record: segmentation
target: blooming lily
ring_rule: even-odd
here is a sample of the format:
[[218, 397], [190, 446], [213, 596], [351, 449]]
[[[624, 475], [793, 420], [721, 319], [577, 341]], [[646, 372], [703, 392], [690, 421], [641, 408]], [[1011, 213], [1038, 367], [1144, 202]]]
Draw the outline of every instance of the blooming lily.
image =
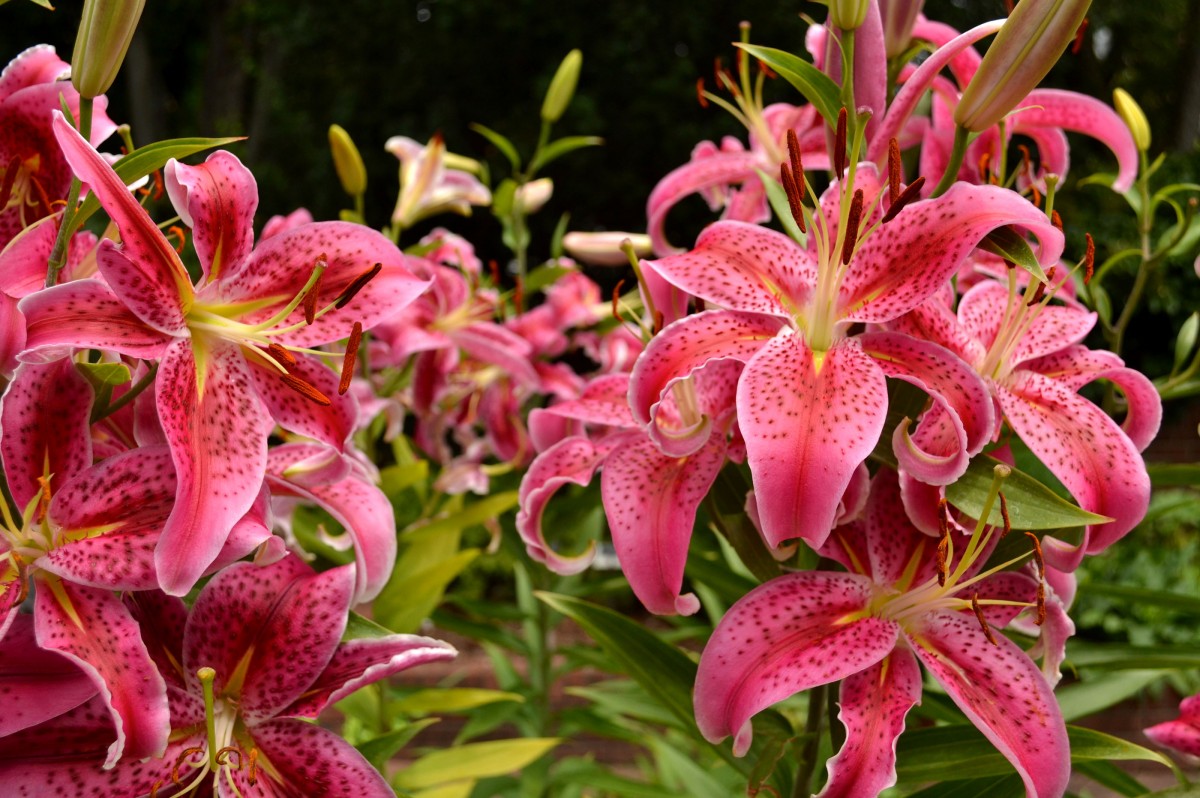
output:
[[993, 633], [1037, 601], [1038, 581], [1026, 573], [981, 568], [1000, 532], [979, 524], [966, 540], [948, 528], [941, 544], [914, 528], [905, 516], [895, 472], [881, 471], [875, 478], [863, 521], [838, 527], [821, 553], [843, 563], [850, 572], [813, 571], [787, 574], [761, 585], [734, 604], [719, 623], [701, 656], [694, 694], [697, 726], [714, 743], [733, 733], [735, 754], [745, 754], [752, 740], [751, 716], [796, 692], [840, 680], [841, 717], [848, 736], [841, 750], [828, 764], [829, 778], [820, 798], [873, 796], [895, 783], [895, 740], [904, 729], [904, 717], [921, 695], [920, 661], [966, 715], [1017, 769], [1031, 798], [1062, 797], [1070, 774], [1067, 731], [1049, 683], [1029, 656], [1003, 635]]
[[272, 236], [254, 248], [251, 221], [258, 200], [252, 175], [231, 155], [219, 151], [197, 168], [171, 162], [166, 169], [168, 192], [182, 219], [191, 225], [203, 275], [195, 287], [174, 249], [106, 162], [59, 115], [53, 125], [68, 161], [99, 199], [122, 233], [122, 246], [102, 242], [97, 258], [104, 281], [79, 280], [28, 296], [19, 305], [29, 324], [25, 360], [48, 360], [76, 347], [104, 349], [159, 361], [155, 390], [158, 415], [173, 459], [178, 483], [175, 505], [154, 554], [161, 587], [177, 596], [187, 592], [219, 553], [231, 529], [257, 499], [265, 472], [267, 439], [273, 418], [298, 432], [340, 446], [350, 426], [338, 419], [346, 411], [328, 398], [336, 378], [327, 368], [292, 354], [290, 349], [327, 343], [348, 335], [354, 321], [367, 328], [406, 305], [428, 285], [408, 272], [403, 255], [382, 236], [360, 226], [336, 222], [298, 226]]
[[471, 159], [448, 153], [441, 135], [437, 133], [426, 146], [407, 137], [394, 135], [385, 144], [385, 149], [400, 160], [400, 192], [391, 222], [400, 229], [404, 229], [427, 217], [447, 212], [470, 215], [472, 206], [489, 205], [492, 199], [490, 191], [475, 177], [480, 165]]
[[[985, 388], [964, 364], [939, 345], [887, 333], [848, 334], [855, 323], [878, 324], [900, 316], [938, 291], [986, 234], [1009, 224], [1035, 233], [1042, 243], [1042, 259], [1057, 260], [1064, 239], [1039, 210], [1016, 194], [996, 187], [958, 184], [940, 198], [906, 203], [897, 185], [883, 186], [873, 166], [863, 163], [829, 186], [816, 210], [803, 209], [811, 234], [806, 248], [771, 230], [734, 222], [718, 222], [702, 233], [693, 251], [647, 264], [673, 285], [721, 309], [702, 312], [670, 324], [652, 340], [634, 368], [629, 402], [641, 423], [656, 423], [657, 408], [677, 382], [711, 362], [728, 358], [746, 363], [737, 394], [738, 424], [745, 439], [764, 535], [772, 547], [798, 536], [819, 547], [832, 528], [838, 504], [859, 464], [871, 453], [882, 431], [886, 412], [885, 375], [913, 382], [931, 395], [952, 427], [951, 439], [928, 451], [901, 426], [894, 442], [901, 464], [927, 482], [946, 485], [963, 473], [969, 455], [982, 449], [994, 421]], [[884, 213], [885, 187], [893, 203]]]
[[[189, 612], [183, 602], [155, 591], [133, 594], [126, 600], [166, 681], [171, 698], [171, 740], [164, 755], [141, 763], [127, 756], [110, 769], [102, 769], [95, 753], [113, 731], [87, 706], [0, 742], [0, 786], [5, 794], [38, 794], [69, 781], [75, 793], [114, 798], [151, 794], [164, 798], [188, 795], [254, 796], [319, 795], [340, 798], [395, 795], [384, 779], [343, 738], [304, 720], [316, 717], [325, 707], [367, 684], [412, 666], [454, 658], [456, 650], [441, 641], [408, 634], [341, 642], [356, 580], [352, 565], [317, 574], [293, 556], [267, 566], [238, 562], [210, 580]], [[71, 746], [51, 745], [69, 739]]]

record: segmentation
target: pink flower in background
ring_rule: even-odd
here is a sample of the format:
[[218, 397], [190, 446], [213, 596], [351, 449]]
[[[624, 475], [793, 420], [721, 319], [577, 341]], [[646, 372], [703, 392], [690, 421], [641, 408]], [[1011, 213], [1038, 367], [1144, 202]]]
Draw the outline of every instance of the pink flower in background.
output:
[[1192, 696], [1183, 700], [1179, 707], [1179, 718], [1161, 723], [1144, 730], [1145, 735], [1160, 745], [1194, 757], [1200, 757], [1200, 696]]

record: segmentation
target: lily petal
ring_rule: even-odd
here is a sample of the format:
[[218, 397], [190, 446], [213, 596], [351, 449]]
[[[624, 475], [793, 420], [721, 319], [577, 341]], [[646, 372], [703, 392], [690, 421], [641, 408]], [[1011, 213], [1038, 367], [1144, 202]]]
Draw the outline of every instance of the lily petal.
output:
[[667, 214], [679, 201], [688, 196], [714, 188], [757, 179], [755, 169], [765, 167], [762, 156], [753, 151], [719, 151], [705, 157], [696, 158], [673, 170], [660, 180], [650, 194], [647, 204], [647, 229], [655, 252], [665, 255], [681, 251], [667, 240], [664, 228]]
[[1036, 127], [1060, 128], [1089, 135], [1107, 146], [1118, 159], [1118, 174], [1112, 188], [1119, 193], [1127, 191], [1133, 184], [1138, 172], [1139, 156], [1131, 131], [1112, 107], [1096, 99], [1076, 92], [1052, 89], [1037, 89], [1030, 92], [1019, 108], [1009, 114], [1013, 132], [1024, 132], [1023, 128]]
[[[395, 792], [361, 754], [338, 735], [298, 719], [280, 718], [255, 724], [251, 730], [254, 742], [269, 765], [272, 781], [277, 778], [282, 787], [277, 794], [298, 794], [319, 795], [325, 798], [393, 798]], [[253, 786], [246, 782], [244, 771], [236, 770], [233, 775], [242, 779], [242, 794], [253, 795]]]
[[27, 338], [24, 349], [18, 356], [21, 361], [43, 363], [66, 357], [75, 348], [107, 349], [135, 357], [152, 359], [160, 357], [171, 337], [148, 326], [121, 302], [107, 285], [97, 280], [81, 280], [62, 284], [31, 294], [18, 302], [18, 310], [25, 316]]
[[273, 368], [254, 364], [249, 370], [254, 380], [255, 391], [262, 400], [274, 421], [285, 430], [322, 442], [340, 452], [344, 450], [347, 439], [354, 432], [358, 419], [358, 406], [352, 394], [338, 395], [340, 377], [328, 367], [311, 356], [298, 355], [294, 365], [287, 367], [289, 373], [315, 387], [330, 401], [328, 405], [320, 405], [301, 395], [281, 380], [281, 374]]
[[99, 692], [97, 686], [89, 676], [63, 655], [39, 647], [35, 638], [33, 616], [18, 613], [0, 642], [0, 691], [7, 699], [6, 711], [0, 717], [0, 738], [16, 733], [68, 711], [90, 699]]
[[164, 180], [169, 198], [184, 224], [192, 229], [193, 241], [206, 280], [220, 279], [240, 266], [253, 247], [253, 218], [258, 202], [257, 184], [253, 176], [237, 157], [226, 151], [218, 151], [211, 154], [201, 166], [189, 166], [172, 159], [164, 167]]

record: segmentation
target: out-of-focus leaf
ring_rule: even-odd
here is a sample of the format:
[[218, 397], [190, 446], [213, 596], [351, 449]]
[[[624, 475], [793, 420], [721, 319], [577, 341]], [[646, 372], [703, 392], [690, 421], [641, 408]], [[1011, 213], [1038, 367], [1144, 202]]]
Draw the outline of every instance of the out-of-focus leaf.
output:
[[1200, 463], [1152, 463], [1146, 465], [1153, 488], [1192, 486], [1200, 486]]
[[393, 782], [398, 788], [413, 790], [427, 788], [451, 782], [501, 775], [521, 770], [561, 743], [559, 738], [528, 738], [472, 743], [429, 753], [396, 775]]
[[[801, 231], [792, 213], [785, 189], [777, 180], [760, 169], [755, 169], [757, 174], [764, 188], [773, 213], [780, 222], [789, 236], [802, 247], [807, 248], [807, 235]], [[799, 179], [803, 179], [802, 175]]]
[[462, 712], [496, 702], [525, 702], [524, 696], [516, 693], [479, 688], [433, 688], [418, 691], [392, 702], [392, 708], [398, 712], [421, 715]]
[[1113, 706], [1138, 693], [1154, 682], [1163, 678], [1164, 674], [1161, 670], [1128, 670], [1109, 673], [1088, 674], [1079, 681], [1059, 688], [1056, 693], [1059, 705], [1065, 719], [1069, 721], [1082, 718]]
[[94, 388], [98, 389], [102, 386], [115, 387], [129, 383], [132, 377], [129, 367], [123, 363], [77, 363], [76, 368]]
[[438, 722], [439, 718], [425, 718], [406, 724], [401, 728], [378, 737], [356, 746], [360, 753], [377, 769], [381, 769], [386, 762], [406, 745], [422, 730]]
[[1105, 761], [1089, 761], [1074, 764], [1074, 771], [1087, 776], [1098, 783], [1128, 798], [1135, 798], [1148, 792], [1147, 787], [1113, 763]]
[[1181, 369], [1194, 349], [1200, 327], [1200, 312], [1193, 312], [1181, 327], [1176, 339], [1175, 346], [1173, 373]]
[[743, 50], [764, 63], [794, 86], [818, 111], [830, 127], [836, 126], [841, 105], [840, 88], [831, 78], [812, 64], [787, 51], [745, 43], [735, 43]]
[[520, 157], [515, 147], [511, 141], [499, 133], [479, 123], [470, 123], [470, 129], [481, 135], [496, 147], [508, 160], [514, 171], [520, 169]]
[[603, 145], [604, 139], [596, 136], [567, 136], [551, 142], [539, 152], [530, 165], [530, 174], [535, 173], [553, 161], [572, 151], [583, 148]]
[[472, 502], [457, 512], [446, 517], [412, 526], [401, 533], [403, 539], [410, 539], [414, 536], [429, 537], [437, 537], [448, 533], [461, 531], [499, 516], [516, 506], [519, 495], [516, 490], [493, 494]]

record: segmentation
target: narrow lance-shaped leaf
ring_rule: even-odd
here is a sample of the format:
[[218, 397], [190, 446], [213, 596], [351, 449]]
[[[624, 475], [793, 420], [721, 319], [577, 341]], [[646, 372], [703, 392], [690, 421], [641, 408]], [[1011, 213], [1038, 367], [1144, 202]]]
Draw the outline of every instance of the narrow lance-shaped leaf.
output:
[[[1031, 476], [1014, 468], [1004, 484], [1004, 492], [1012, 526], [1019, 529], [1036, 530], [1067, 528], [1107, 522], [1107, 518], [1086, 511], [1062, 498]], [[974, 458], [962, 478], [946, 488], [946, 496], [950, 503], [970, 516], [975, 517], [982, 513], [998, 460], [986, 456]], [[999, 525], [1004, 522], [997, 504], [987, 519], [987, 523]]]
[[764, 63], [787, 80], [809, 100], [831, 127], [836, 126], [839, 111], [841, 107], [840, 90], [835, 82], [812, 64], [795, 55], [782, 50], [745, 43], [735, 43], [743, 50]]

